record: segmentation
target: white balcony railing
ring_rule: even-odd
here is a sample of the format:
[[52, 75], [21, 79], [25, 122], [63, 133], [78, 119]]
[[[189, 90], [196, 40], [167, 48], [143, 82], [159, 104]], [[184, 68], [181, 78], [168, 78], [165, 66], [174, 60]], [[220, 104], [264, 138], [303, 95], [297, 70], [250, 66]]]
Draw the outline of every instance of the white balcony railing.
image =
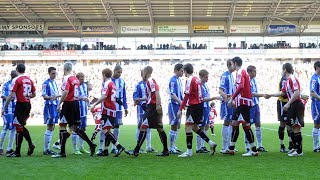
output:
[[0, 60], [67, 60], [71, 59], [76, 60], [87, 59], [94, 60], [129, 59], [219, 59], [230, 58], [235, 56], [239, 56], [245, 58], [320, 58], [320, 49], [215, 49], [213, 50], [86, 50], [74, 51], [54, 50], [32, 51], [0, 51]]

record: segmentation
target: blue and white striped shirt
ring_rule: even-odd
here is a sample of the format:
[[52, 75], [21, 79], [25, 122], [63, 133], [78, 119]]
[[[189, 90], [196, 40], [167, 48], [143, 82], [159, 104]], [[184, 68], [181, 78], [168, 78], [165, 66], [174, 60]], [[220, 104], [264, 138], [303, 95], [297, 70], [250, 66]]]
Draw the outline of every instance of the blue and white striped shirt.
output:
[[[55, 81], [50, 79], [45, 80], [42, 86], [42, 96], [58, 96], [59, 94], [58, 86], [57, 85]], [[57, 98], [56, 100], [52, 101], [53, 100], [45, 100], [45, 104], [49, 104], [49, 105], [53, 104], [54, 105], [58, 105], [59, 102]]]
[[[134, 91], [133, 94], [133, 100], [137, 100], [135, 99], [146, 97], [146, 83], [144, 81], [140, 81], [136, 86]], [[139, 115], [144, 114], [144, 110], [142, 108], [142, 104], [147, 102], [145, 101], [140, 101], [140, 102], [137, 106], [137, 114]]]
[[[201, 87], [203, 98], [209, 98], [210, 96], [209, 87], [208, 89], [207, 83], [202, 83]], [[203, 102], [203, 107], [205, 108], [209, 108], [210, 110], [210, 106], [209, 103], [211, 102], [207, 101], [205, 102]]]
[[[84, 117], [87, 116], [88, 112], [88, 105], [87, 101], [81, 100], [79, 100], [80, 116], [80, 117]], [[86, 83], [82, 83], [81, 85], [80, 83], [79, 90], [79, 98], [88, 98], [88, 88]]]
[[125, 108], [123, 109], [128, 109], [127, 102], [126, 93], [126, 89], [124, 80], [121, 78], [116, 79], [112, 78], [112, 80], [114, 83], [116, 87], [116, 97], [117, 99], [121, 99], [123, 105], [119, 105], [121, 104], [116, 103], [116, 110], [118, 111], [122, 111], [122, 106]]
[[[10, 91], [12, 83], [12, 80], [7, 81], [4, 85], [3, 83], [2, 91], [2, 95], [1, 96], [6, 98], [7, 97], [10, 95], [11, 91]], [[5, 114], [14, 114], [16, 103], [16, 98], [13, 100], [11, 100], [6, 110], [5, 109]], [[2, 99], [2, 107], [4, 107], [6, 100], [4, 99]]]
[[[252, 78], [250, 79], [251, 93], [258, 93], [258, 90], [256, 80], [255, 78]], [[254, 107], [255, 105], [259, 104], [259, 97], [252, 96], [253, 104]]]
[[[310, 85], [310, 92], [314, 92], [319, 95], [320, 95], [320, 79], [319, 75], [315, 74], [313, 74], [311, 78]], [[311, 96], [311, 100], [316, 102], [318, 101], [320, 101], [315, 98], [315, 97]]]
[[179, 104], [179, 103], [172, 99], [171, 96], [171, 95], [175, 94], [181, 101], [183, 100], [183, 96], [182, 83], [180, 78], [176, 76], [174, 76], [170, 79], [169, 86], [169, 94], [170, 92], [169, 99], [169, 103], [172, 103]]
[[223, 89], [226, 94], [228, 95], [232, 95], [235, 91], [235, 83], [233, 75], [229, 71], [225, 71], [227, 72], [224, 72], [220, 78], [220, 86], [219, 88]]

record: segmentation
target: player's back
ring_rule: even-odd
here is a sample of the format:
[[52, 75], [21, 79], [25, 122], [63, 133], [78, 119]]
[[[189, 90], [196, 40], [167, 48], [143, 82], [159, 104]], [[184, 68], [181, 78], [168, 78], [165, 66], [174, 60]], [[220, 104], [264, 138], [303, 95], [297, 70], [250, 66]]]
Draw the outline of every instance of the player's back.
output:
[[231, 95], [234, 91], [234, 79], [232, 73], [231, 73], [228, 71], [227, 71], [223, 73], [220, 78], [220, 88], [222, 88], [226, 94]]
[[30, 78], [29, 76], [25, 75], [20, 75], [12, 80], [12, 83], [11, 90], [16, 93], [17, 102], [30, 102], [30, 97], [32, 92], [35, 92], [35, 88], [33, 82]]
[[[287, 80], [286, 84], [284, 88], [284, 90], [286, 93], [288, 97], [288, 99], [291, 99], [293, 96], [295, 91], [297, 90], [301, 90], [300, 84], [298, 79], [293, 75], [291, 75]], [[299, 95], [296, 100], [296, 101], [300, 101], [300, 95]]]
[[[279, 83], [278, 90], [280, 91], [285, 87], [287, 80], [288, 79], [284, 76], [282, 76]], [[287, 95], [283, 95], [285, 96], [279, 96], [278, 100], [282, 102], [287, 102], [288, 100], [288, 99]]]
[[73, 75], [68, 75], [63, 77], [62, 90], [68, 90], [68, 93], [66, 97], [65, 101], [73, 101], [78, 100], [79, 94], [79, 87], [80, 83], [78, 79]]
[[250, 77], [248, 73], [244, 69], [240, 69], [242, 70], [238, 73], [241, 73], [241, 81], [245, 81], [243, 83], [243, 90], [241, 92], [241, 97], [251, 99], [252, 97], [251, 90], [250, 81]]
[[179, 104], [179, 103], [172, 99], [171, 96], [173, 94], [175, 94], [181, 101], [183, 98], [183, 96], [181, 79], [176, 76], [174, 76], [170, 78], [169, 85], [169, 103], [172, 103]]
[[[310, 90], [311, 92], [315, 92], [318, 95], [320, 95], [320, 85], [319, 83], [320, 79], [319, 75], [317, 75], [316, 73], [312, 75], [310, 82]], [[315, 97], [311, 96], [311, 100], [314, 101], [320, 101], [315, 98]]]
[[158, 91], [159, 91], [159, 87], [156, 81], [151, 77], [147, 80], [146, 85], [146, 90], [147, 104], [156, 104], [156, 96], [155, 92]]
[[[5, 96], [5, 97], [9, 96], [10, 92], [10, 90], [12, 87], [12, 80], [11, 80], [7, 81], [7, 82], [3, 84], [2, 91], [2, 92], [1, 96]], [[7, 109], [5, 110], [5, 114], [10, 114], [14, 113], [15, 106], [15, 102], [16, 98], [15, 98], [13, 99], [12, 99], [8, 105]], [[4, 107], [6, 101], [4, 99], [2, 102], [2, 107]]]
[[203, 99], [202, 89], [201, 88], [201, 84], [200, 80], [196, 77], [195, 76], [191, 76], [187, 79], [186, 83], [186, 87], [185, 94], [189, 94], [189, 98], [187, 104], [189, 105], [193, 105], [202, 103]]
[[115, 117], [116, 105], [116, 97], [115, 99], [116, 91], [116, 87], [114, 83], [110, 80], [105, 82], [104, 82], [102, 90], [102, 94], [106, 95], [106, 97], [102, 104], [102, 110], [103, 108], [102, 114], [106, 114], [110, 116]]

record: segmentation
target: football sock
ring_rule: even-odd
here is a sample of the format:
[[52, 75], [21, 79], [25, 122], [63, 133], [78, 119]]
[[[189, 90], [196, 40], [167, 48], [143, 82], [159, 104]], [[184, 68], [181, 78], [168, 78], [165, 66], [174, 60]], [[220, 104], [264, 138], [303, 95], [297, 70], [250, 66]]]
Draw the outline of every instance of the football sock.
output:
[[67, 138], [70, 136], [68, 132], [66, 131], [68, 130], [60, 130], [60, 135], [61, 139], [60, 140], [61, 148], [61, 152], [60, 154], [64, 155], [65, 153], [65, 147]]
[[222, 147], [223, 145], [222, 149], [226, 149], [224, 150], [228, 149], [228, 130], [229, 126], [227, 126], [223, 125], [222, 130]]
[[246, 137], [247, 136], [244, 136], [245, 146], [246, 149], [250, 149], [250, 144]]
[[103, 150], [105, 146], [104, 142], [105, 140], [105, 133], [104, 135], [103, 131], [100, 131], [100, 138], [99, 145], [99, 149]]
[[186, 133], [186, 137], [187, 149], [192, 149], [192, 143], [193, 135], [191, 131], [190, 133]]
[[[113, 133], [113, 134], [117, 141], [119, 138], [119, 128], [114, 128]], [[113, 145], [112, 144], [112, 149], [116, 149], [117, 148]]]
[[[205, 141], [202, 139], [201, 142], [201, 147], [205, 147], [204, 144]], [[207, 130], [202, 131], [204, 132], [204, 133], [208, 138], [207, 134]]]
[[211, 134], [214, 134], [214, 128], [213, 127], [209, 128], [211, 129]]
[[291, 131], [287, 131], [289, 138], [289, 149], [290, 151], [293, 147], [294, 148], [295, 141], [294, 136], [294, 134], [292, 130]]
[[136, 133], [136, 141], [138, 141], [140, 132], [140, 128], [137, 128]]
[[295, 142], [294, 147], [295, 145], [295, 149], [297, 149], [297, 153], [300, 153], [298, 154], [302, 153], [302, 136], [300, 131], [299, 133], [295, 133], [294, 136], [295, 141], [293, 142]]
[[233, 130], [231, 134], [231, 142], [237, 142], [237, 141], [239, 134], [239, 126], [233, 126]]
[[78, 151], [79, 150], [77, 145], [78, 143], [78, 135], [74, 132], [72, 132], [72, 142], [74, 150], [74, 151]]
[[147, 129], [146, 140], [146, 148], [149, 149], [151, 148], [151, 137], [152, 133], [151, 135], [151, 129], [149, 128]]
[[230, 124], [228, 127], [228, 131], [227, 142], [227, 147], [229, 147], [231, 142], [231, 139], [233, 128]]
[[167, 136], [165, 132], [166, 131], [161, 131], [163, 132], [159, 132], [159, 136], [161, 141], [163, 145], [163, 152], [167, 152], [168, 150], [167, 140]]
[[254, 142], [254, 136], [251, 128], [249, 127], [244, 127], [244, 130], [246, 137], [250, 144]]
[[30, 134], [28, 130], [28, 128], [27, 130], [24, 126], [23, 128], [23, 135], [26, 140], [27, 140], [29, 147], [33, 144], [31, 139]]
[[6, 132], [6, 131], [8, 131], [3, 128], [0, 135], [0, 149], [3, 149], [4, 139], [5, 141]]
[[176, 142], [178, 136], [179, 130], [177, 130], [175, 131], [174, 142], [174, 148], [177, 149]]
[[147, 132], [145, 131], [140, 131], [139, 136], [137, 143], [137, 144], [134, 150], [135, 152], [139, 152], [140, 149], [146, 137]]
[[78, 128], [75, 132], [79, 135], [78, 136], [88, 143], [89, 146], [91, 147], [93, 145], [92, 140], [91, 142], [87, 135], [84, 131]]
[[171, 130], [170, 130], [169, 134], [170, 144], [170, 150], [176, 149], [175, 148], [175, 143], [174, 142], [176, 133], [175, 135], [175, 131]]
[[313, 148], [314, 150], [319, 148], [319, 129], [317, 128], [313, 128], [312, 134], [313, 136]]
[[259, 147], [263, 147], [262, 142], [262, 132], [260, 127], [256, 127], [255, 130], [257, 141], [258, 148]]
[[201, 148], [201, 142], [202, 138], [197, 134], [196, 137], [196, 150], [200, 150]]
[[16, 133], [16, 129], [14, 128], [10, 130], [9, 138], [7, 150], [9, 150], [13, 149], [13, 144], [15, 139]]
[[23, 132], [19, 131], [21, 132], [17, 132], [16, 135], [16, 152], [15, 150], [16, 154], [21, 154], [21, 145], [23, 141]]
[[112, 141], [112, 144], [116, 145], [117, 141], [115, 137], [111, 132], [107, 132], [105, 135], [107, 140], [108, 139], [111, 143]]
[[52, 131], [48, 130], [46, 130], [44, 134], [44, 151], [47, 151], [49, 148], [50, 144], [49, 140], [51, 135], [52, 138]]
[[[279, 126], [278, 132], [279, 140], [282, 140], [283, 142], [284, 138], [284, 133], [285, 127], [283, 127]], [[282, 144], [283, 144], [283, 143], [282, 142]]]

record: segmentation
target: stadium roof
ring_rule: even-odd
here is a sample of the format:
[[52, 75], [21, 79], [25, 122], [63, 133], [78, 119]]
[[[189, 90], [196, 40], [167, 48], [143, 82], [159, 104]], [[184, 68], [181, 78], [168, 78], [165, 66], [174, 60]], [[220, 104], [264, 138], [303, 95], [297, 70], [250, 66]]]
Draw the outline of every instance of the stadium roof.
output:
[[214, 22], [217, 21], [222, 21], [226, 23], [227, 32], [229, 32], [232, 23], [236, 21], [257, 21], [267, 27], [273, 22], [280, 21], [300, 27], [302, 33], [311, 22], [320, 20], [320, 0], [0, 0], [0, 23], [22, 22], [26, 22], [34, 26], [35, 23], [58, 22], [69, 23], [74, 29], [80, 22], [103, 22], [110, 23], [115, 30], [119, 22], [148, 22], [153, 27], [156, 22], [165, 22], [169, 21], [176, 22], [187, 22], [192, 27], [195, 22], [208, 21]]
[[268, 19], [273, 19], [277, 18], [289, 21], [293, 20], [297, 22], [315, 15], [313, 20], [320, 20], [320, 14], [317, 14], [320, 6], [318, 0], [226, 0], [0, 0], [0, 21], [10, 22], [15, 21], [24, 21], [27, 19], [31, 21], [42, 21], [46, 22], [53, 21], [66, 21], [75, 19], [81, 21], [130, 21], [134, 22], [145, 21], [178, 21], [183, 20], [187, 21], [206, 20], [210, 21], [215, 20], [221, 20], [225, 21], [236, 20], [257, 20], [262, 21]]

